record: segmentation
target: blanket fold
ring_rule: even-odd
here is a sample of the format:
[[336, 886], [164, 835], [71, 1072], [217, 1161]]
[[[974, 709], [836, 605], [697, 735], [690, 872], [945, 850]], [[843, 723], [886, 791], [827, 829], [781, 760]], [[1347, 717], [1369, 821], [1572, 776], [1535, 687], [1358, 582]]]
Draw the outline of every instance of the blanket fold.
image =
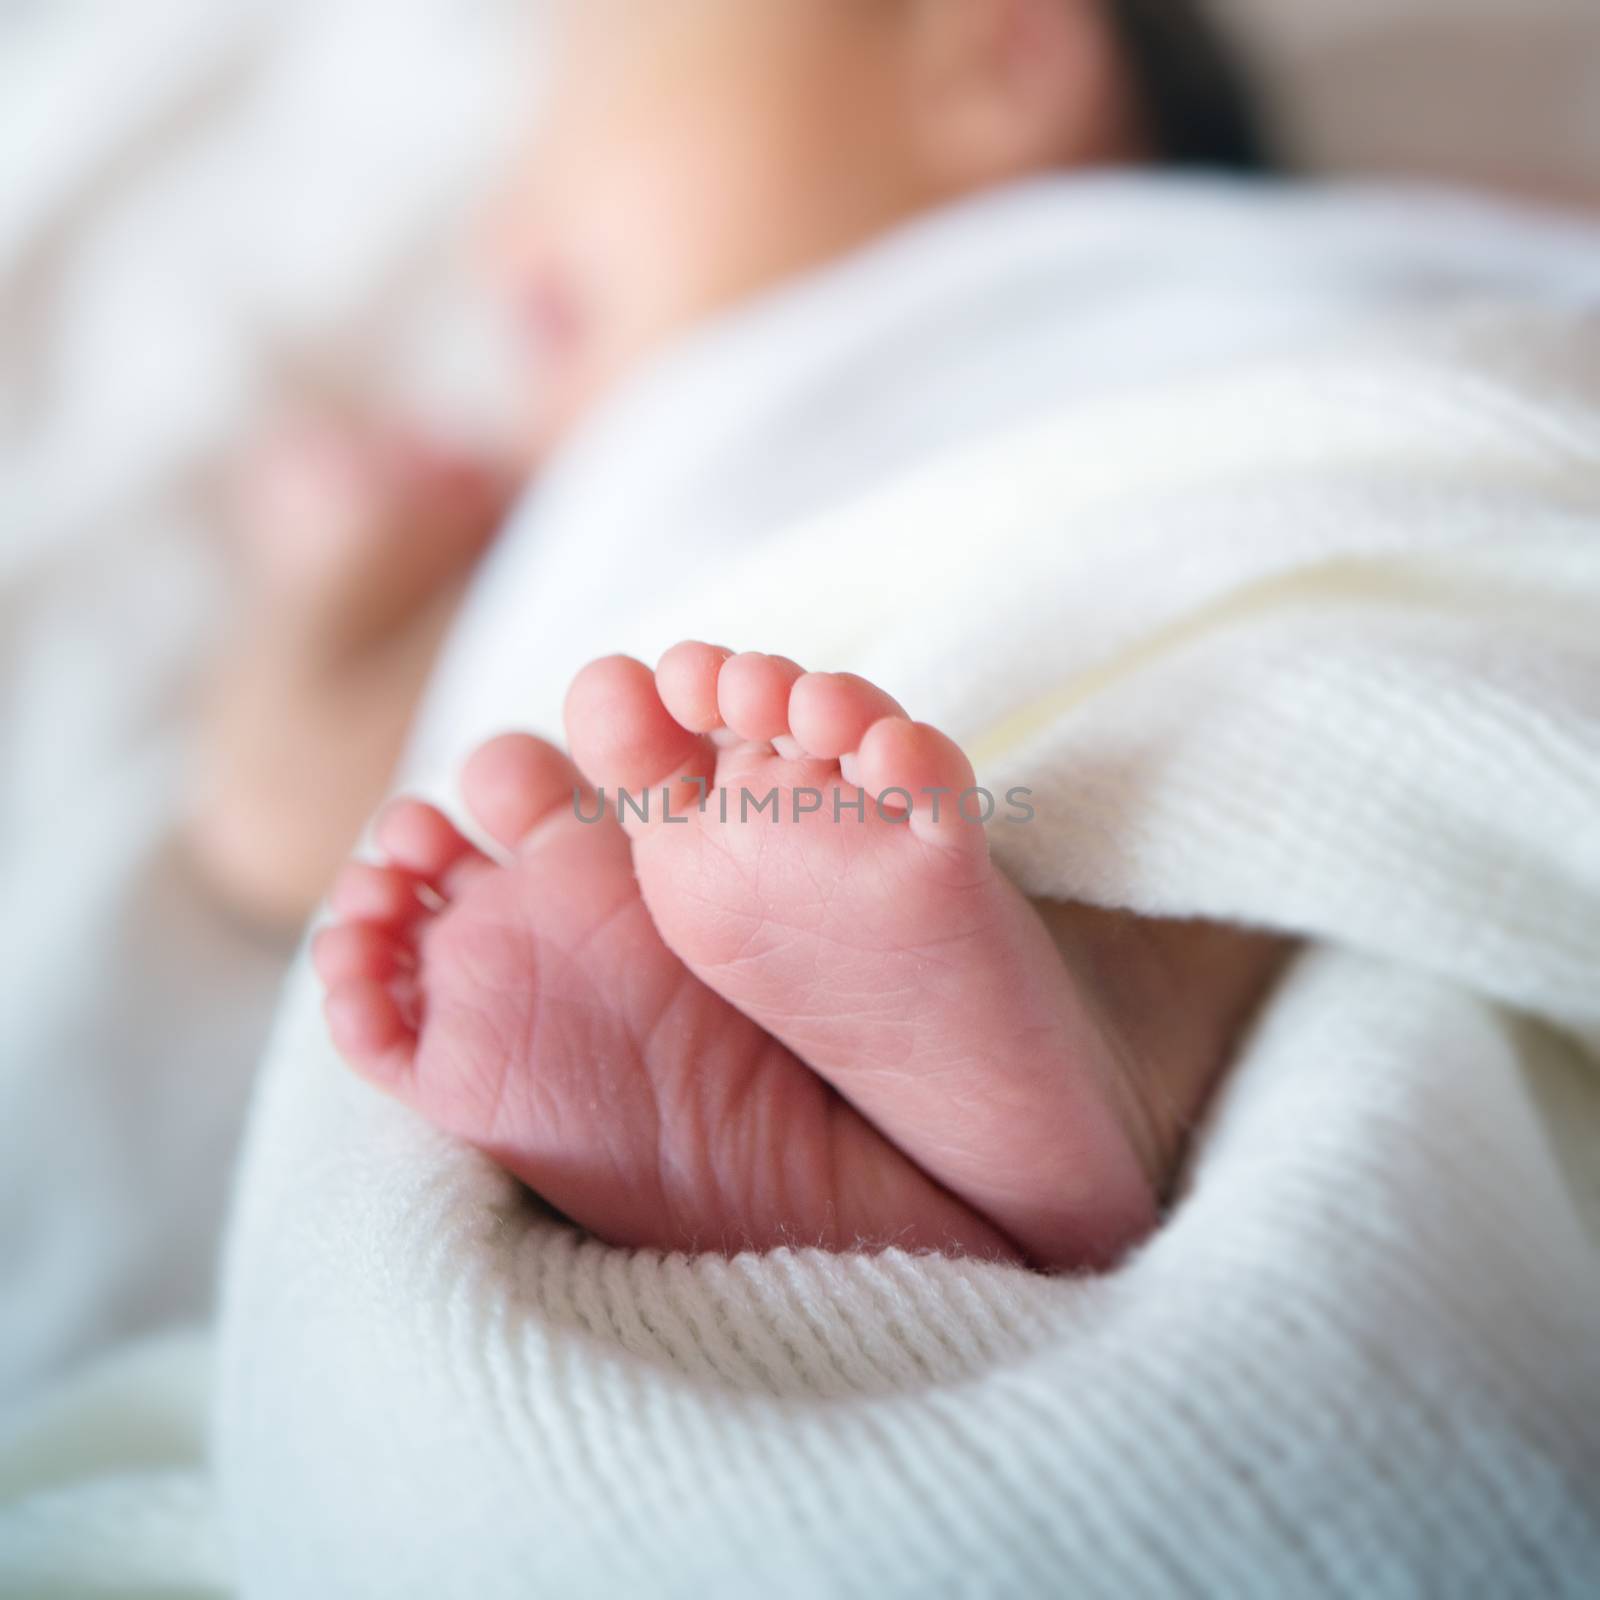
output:
[[[1024, 1594], [1574, 1593], [1600, 1558], [1600, 1275], [1584, 1227], [1527, 1095], [1526, 1077], [1600, 1048], [1600, 325], [1577, 316], [1487, 311], [1408, 321], [1314, 356], [1179, 382], [1035, 420], [657, 593], [612, 644], [647, 655], [690, 633], [865, 672], [969, 745], [989, 786], [1034, 790], [1036, 820], [993, 829], [998, 856], [1029, 890], [1157, 913], [1235, 918], [1300, 934], [1307, 946], [1245, 1045], [1170, 1221], [1120, 1272], [1081, 1282], [942, 1260], [787, 1253], [725, 1262], [610, 1251], [547, 1220], [504, 1175], [351, 1081], [330, 1055], [307, 974], [292, 987], [255, 1115], [230, 1250], [215, 1447], [246, 1593]], [[557, 684], [526, 691], [526, 723], [548, 727]]]

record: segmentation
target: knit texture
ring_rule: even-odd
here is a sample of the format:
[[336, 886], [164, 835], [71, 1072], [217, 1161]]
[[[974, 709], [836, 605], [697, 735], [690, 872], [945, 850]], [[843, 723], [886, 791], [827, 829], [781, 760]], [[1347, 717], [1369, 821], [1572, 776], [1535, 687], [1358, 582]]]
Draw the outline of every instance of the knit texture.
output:
[[355, 1083], [330, 1055], [308, 974], [293, 982], [252, 1126], [230, 1253], [216, 1438], [222, 1498], [245, 1594], [298, 1594], [1581, 1594], [1600, 1557], [1600, 1273], [1524, 1080], [1600, 1051], [1600, 543], [1600, 330], [1577, 317], [1487, 314], [1402, 324], [1319, 357], [1175, 385], [1037, 422], [687, 583], [616, 643], [647, 654], [687, 630], [867, 672], [967, 743], [991, 787], [1031, 786], [1038, 820], [993, 832], [998, 855], [1030, 890], [1173, 915], [1218, 915], [1301, 933], [1308, 945], [1246, 1043], [1167, 1226], [1115, 1275], [1082, 1280], [906, 1255], [689, 1259], [607, 1249], [550, 1220], [498, 1170]]

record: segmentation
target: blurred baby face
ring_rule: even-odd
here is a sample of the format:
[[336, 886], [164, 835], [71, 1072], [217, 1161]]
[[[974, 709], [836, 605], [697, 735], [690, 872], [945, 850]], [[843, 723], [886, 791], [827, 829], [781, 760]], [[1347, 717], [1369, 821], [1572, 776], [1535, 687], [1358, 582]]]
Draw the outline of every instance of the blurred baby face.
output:
[[624, 373], [681, 329], [747, 294], [846, 249], [933, 198], [915, 157], [909, 117], [904, 7], [895, 0], [564, 0], [550, 96], [500, 231], [501, 266], [536, 348], [542, 409], [534, 427], [539, 444], [556, 438]]

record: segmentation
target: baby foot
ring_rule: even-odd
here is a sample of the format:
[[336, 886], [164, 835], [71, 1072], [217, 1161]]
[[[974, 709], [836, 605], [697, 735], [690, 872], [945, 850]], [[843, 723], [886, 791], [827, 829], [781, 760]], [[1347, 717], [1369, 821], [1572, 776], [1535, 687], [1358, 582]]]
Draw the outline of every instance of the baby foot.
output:
[[[972, 768], [958, 747], [933, 728], [911, 722], [884, 692], [852, 676], [808, 673], [785, 659], [685, 643], [667, 654], [656, 673], [625, 657], [599, 661], [582, 672], [568, 697], [568, 736], [580, 768], [617, 806], [630, 835], [641, 893], [663, 938], [698, 978], [783, 1042], [934, 1179], [1048, 1266], [1106, 1265], [1152, 1228], [1157, 1211], [1117, 1037], [1087, 987], [1074, 980], [1035, 909], [990, 863], [985, 830], [965, 815], [981, 811]], [[869, 797], [894, 793], [902, 803], [881, 808]]]
[[354, 1068], [444, 1129], [478, 1146], [570, 1218], [616, 1245], [728, 1251], [807, 1243], [833, 1249], [889, 1244], [1018, 1260], [1014, 1243], [927, 1177], [783, 1046], [694, 977], [662, 941], [637, 890], [627, 835], [599, 807], [567, 757], [543, 742], [514, 734], [487, 744], [469, 761], [461, 785], [469, 810], [508, 855], [498, 862], [478, 850], [436, 808], [404, 800], [383, 813], [375, 832], [383, 863], [348, 865], [333, 891], [336, 920], [314, 942], [333, 1040]]

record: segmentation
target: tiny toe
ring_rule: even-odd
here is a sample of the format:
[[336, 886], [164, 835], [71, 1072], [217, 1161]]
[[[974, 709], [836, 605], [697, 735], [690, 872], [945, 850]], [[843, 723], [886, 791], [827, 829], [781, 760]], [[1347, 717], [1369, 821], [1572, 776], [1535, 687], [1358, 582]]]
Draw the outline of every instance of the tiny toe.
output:
[[721, 647], [689, 641], [674, 646], [661, 658], [656, 670], [656, 686], [663, 704], [680, 726], [693, 733], [711, 733], [723, 725], [718, 703], [718, 680], [723, 666], [733, 653]]
[[392, 1083], [409, 1065], [415, 1054], [416, 1035], [393, 992], [383, 983], [368, 979], [351, 979], [331, 989], [325, 1002], [325, 1014], [332, 1042], [349, 1064], [368, 1078]]
[[312, 963], [322, 983], [330, 989], [352, 980], [368, 979], [383, 983], [414, 967], [414, 958], [406, 945], [382, 929], [369, 923], [333, 923], [319, 930], [312, 940]]
[[834, 760], [859, 749], [868, 728], [885, 717], [905, 717], [904, 711], [891, 696], [866, 680], [852, 673], [808, 673], [798, 679], [791, 690], [787, 714], [790, 731], [803, 749], [816, 758]]
[[[665, 788], [672, 791], [681, 783], [708, 783], [714, 768], [714, 750], [709, 740], [682, 727], [670, 714], [658, 692], [654, 673], [640, 662], [624, 657], [609, 657], [591, 664], [580, 673], [566, 696], [566, 721], [569, 743], [579, 768], [621, 813], [627, 826], [635, 826], [620, 800], [620, 791], [638, 797]], [[673, 792], [672, 805], [680, 805], [685, 796]]]
[[374, 839], [392, 865], [414, 874], [436, 888], [456, 878], [464, 865], [488, 864], [487, 859], [439, 809], [419, 801], [403, 799], [393, 802], [380, 815], [374, 827]]
[[749, 652], [730, 657], [723, 666], [717, 684], [718, 704], [722, 720], [745, 741], [769, 741], [789, 735], [790, 730], [788, 717], [790, 696], [794, 684], [804, 675], [802, 667], [785, 657]]
[[891, 715], [874, 723], [863, 736], [855, 766], [860, 784], [871, 796], [890, 796], [890, 804], [900, 803], [909, 811], [912, 831], [927, 841], [945, 844], [966, 843], [986, 850], [986, 838], [981, 824], [987, 820], [993, 804], [977, 786], [973, 768], [961, 748], [936, 728]]
[[495, 738], [477, 749], [467, 762], [461, 777], [462, 794], [470, 811], [491, 837], [508, 848], [516, 848], [546, 819], [561, 809], [592, 798], [590, 789], [569, 757], [549, 742], [515, 732]]
[[396, 868], [352, 860], [339, 872], [329, 895], [329, 905], [342, 920], [403, 928], [425, 915], [429, 908], [419, 895], [420, 885], [414, 875]]

